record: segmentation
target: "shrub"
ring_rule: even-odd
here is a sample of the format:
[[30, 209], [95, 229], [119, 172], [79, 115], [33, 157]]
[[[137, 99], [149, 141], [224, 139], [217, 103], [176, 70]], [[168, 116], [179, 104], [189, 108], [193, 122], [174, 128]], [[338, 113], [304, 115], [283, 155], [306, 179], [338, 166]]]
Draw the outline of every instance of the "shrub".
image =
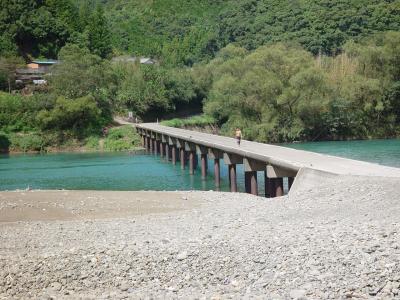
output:
[[178, 128], [191, 127], [203, 127], [211, 125], [215, 125], [216, 123], [215, 119], [213, 117], [206, 115], [198, 115], [200, 116], [195, 116], [188, 118], [183, 119], [177, 118], [161, 122], [162, 125], [172, 127]]
[[25, 152], [36, 151], [43, 151], [45, 144], [44, 140], [43, 139], [39, 134], [35, 133], [31, 133], [29, 134], [11, 134], [10, 137], [11, 144], [10, 146], [10, 150], [17, 151]]
[[86, 143], [85, 146], [87, 149], [94, 150], [98, 150], [99, 148], [99, 137], [97, 136], [90, 136], [86, 139]]
[[109, 151], [126, 151], [134, 149], [140, 145], [140, 138], [138, 134], [134, 130], [131, 126], [127, 125], [127, 126], [118, 127], [110, 129], [108, 134], [104, 142], [104, 150]]
[[72, 130], [81, 134], [85, 131], [95, 128], [101, 128], [101, 112], [97, 105], [97, 104], [93, 97], [88, 96], [72, 100], [60, 97], [56, 100], [55, 108], [48, 110], [42, 110], [37, 116], [37, 120], [43, 130], [55, 129], [62, 130]]

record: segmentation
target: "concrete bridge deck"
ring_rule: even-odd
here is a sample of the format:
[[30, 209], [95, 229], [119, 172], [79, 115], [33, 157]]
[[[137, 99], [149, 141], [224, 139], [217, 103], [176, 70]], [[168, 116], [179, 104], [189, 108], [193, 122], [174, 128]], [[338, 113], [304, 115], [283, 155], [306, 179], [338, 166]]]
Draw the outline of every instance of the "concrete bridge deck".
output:
[[[155, 150], [156, 146], [153, 147], [153, 141], [159, 141], [171, 146], [184, 148], [186, 152], [191, 149], [188, 145], [194, 146], [198, 154], [203, 153], [198, 148], [207, 149], [207, 154], [211, 151], [222, 153], [223, 155], [214, 158], [224, 158], [225, 163], [229, 164], [244, 163], [246, 172], [267, 170], [266, 177], [275, 178], [284, 177], [295, 178], [299, 171], [306, 169], [317, 172], [334, 175], [372, 176], [387, 177], [396, 177], [400, 178], [400, 169], [371, 163], [295, 149], [243, 140], [240, 146], [236, 144], [236, 139], [227, 137], [181, 129], [163, 126], [156, 123], [143, 123], [135, 125], [140, 134], [151, 139], [151, 145]], [[231, 160], [232, 157], [237, 159]]]

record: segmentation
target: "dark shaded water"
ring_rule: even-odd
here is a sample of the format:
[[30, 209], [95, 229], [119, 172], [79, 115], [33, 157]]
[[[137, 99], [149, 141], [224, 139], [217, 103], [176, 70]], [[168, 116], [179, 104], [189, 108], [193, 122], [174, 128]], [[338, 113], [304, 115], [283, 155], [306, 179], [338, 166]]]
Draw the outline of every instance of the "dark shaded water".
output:
[[[153, 155], [120, 153], [93, 153], [87, 154], [73, 153], [63, 154], [29, 155], [0, 155], [0, 190], [26, 189], [28, 186], [33, 189], [64, 189], [87, 190], [192, 190], [214, 190], [213, 165], [209, 161], [209, 175], [205, 181], [201, 179], [200, 170], [197, 170], [195, 176], [189, 176], [187, 169], [182, 171], [179, 163], [175, 166]], [[376, 141], [322, 142], [284, 145], [289, 147], [335, 155], [378, 163], [390, 166], [400, 167], [400, 140], [378, 140]], [[227, 167], [221, 162], [221, 190], [226, 191], [228, 187]], [[238, 180], [239, 190], [244, 191], [243, 167], [238, 164]], [[263, 175], [260, 171], [259, 176], [260, 193], [263, 193]]]

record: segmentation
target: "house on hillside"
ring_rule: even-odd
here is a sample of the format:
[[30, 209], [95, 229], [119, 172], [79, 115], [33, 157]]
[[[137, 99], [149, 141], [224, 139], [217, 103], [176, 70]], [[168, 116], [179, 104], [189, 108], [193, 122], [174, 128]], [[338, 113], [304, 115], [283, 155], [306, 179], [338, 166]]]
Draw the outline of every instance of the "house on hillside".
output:
[[139, 57], [127, 56], [120, 56], [112, 58], [112, 62], [116, 62], [131, 63], [137, 63], [137, 62], [144, 65], [154, 65], [158, 62], [154, 59], [145, 57], [137, 58]]
[[44, 76], [51, 75], [50, 67], [58, 63], [58, 61], [54, 60], [35, 60], [27, 64], [25, 68], [16, 69], [16, 85], [22, 87], [31, 84], [38, 85], [42, 85], [47, 83]]
[[32, 69], [40, 69], [48, 73], [51, 66], [52, 66], [58, 63], [58, 61], [56, 60], [46, 59], [48, 60], [35, 60], [28, 64], [27, 63], [27, 68]]

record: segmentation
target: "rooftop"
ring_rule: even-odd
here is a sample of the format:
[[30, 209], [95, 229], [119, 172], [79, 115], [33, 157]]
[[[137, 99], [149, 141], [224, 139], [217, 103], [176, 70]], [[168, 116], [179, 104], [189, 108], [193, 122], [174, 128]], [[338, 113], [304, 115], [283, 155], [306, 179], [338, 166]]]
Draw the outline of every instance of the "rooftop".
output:
[[32, 63], [34, 63], [42, 65], [50, 65], [57, 64], [58, 62], [58, 60], [46, 59], [42, 59], [44, 60], [33, 60]]

